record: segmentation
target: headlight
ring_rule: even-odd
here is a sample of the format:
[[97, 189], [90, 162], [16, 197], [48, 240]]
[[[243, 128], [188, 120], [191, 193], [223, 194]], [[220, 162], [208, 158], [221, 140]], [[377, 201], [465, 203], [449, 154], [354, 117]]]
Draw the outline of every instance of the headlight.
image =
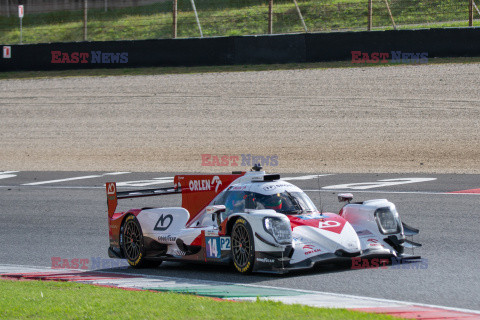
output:
[[398, 214], [395, 210], [393, 212], [390, 208], [386, 207], [384, 208], [380, 208], [376, 210], [374, 215], [380, 230], [384, 234], [392, 234], [400, 232], [400, 225], [399, 221]]
[[292, 236], [291, 227], [289, 221], [286, 221], [279, 218], [273, 217], [265, 217], [263, 221], [265, 231], [272, 235], [276, 241], [280, 244], [290, 244], [292, 241]]

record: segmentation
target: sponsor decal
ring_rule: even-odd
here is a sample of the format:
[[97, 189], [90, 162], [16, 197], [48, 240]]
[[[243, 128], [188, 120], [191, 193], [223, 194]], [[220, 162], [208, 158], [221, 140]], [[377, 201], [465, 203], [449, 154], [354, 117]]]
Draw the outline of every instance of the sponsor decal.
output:
[[261, 164], [263, 167], [268, 166], [278, 166], [278, 155], [254, 155], [250, 154], [230, 155], [223, 155], [205, 154], [201, 154], [201, 165], [204, 166], [252, 166], [256, 164]]
[[218, 231], [212, 230], [206, 230], [205, 232], [205, 236], [216, 237], [218, 237]]
[[257, 263], [258, 262], [267, 263], [274, 263], [274, 260], [273, 259], [263, 258], [256, 258]]
[[244, 185], [242, 186], [238, 186], [230, 187], [229, 190], [236, 191], [240, 191], [247, 190], [248, 187]]
[[162, 214], [156, 224], [154, 228], [154, 230], [159, 231], [163, 231], [167, 230], [172, 223], [173, 221], [173, 216], [170, 214], [164, 215]]
[[107, 194], [108, 195], [115, 195], [116, 191], [115, 183], [108, 183]]
[[3, 46], [3, 58], [8, 59], [12, 58], [11, 57], [11, 46]]
[[214, 176], [212, 180], [212, 185], [216, 184], [215, 185], [215, 192], [218, 192], [218, 189], [219, 187], [222, 183], [221, 179], [217, 176]]
[[266, 191], [269, 191], [274, 189], [277, 187], [274, 185], [267, 185], [262, 188]]
[[306, 250], [305, 255], [309, 255], [315, 253], [321, 252], [321, 249], [313, 249], [315, 250], [307, 251]]
[[129, 60], [129, 56], [128, 52], [104, 52], [100, 51], [80, 52], [73, 52], [51, 51], [51, 63], [54, 64], [126, 64]]
[[245, 267], [241, 268], [235, 263], [235, 266], [238, 271], [242, 273], [246, 272], [250, 267], [251, 263], [250, 264], [250, 260], [246, 265]]
[[82, 258], [71, 258], [71, 259], [59, 257], [51, 257], [51, 269], [77, 269], [88, 270], [103, 269], [124, 267], [129, 265], [125, 260], [121, 259], [105, 259], [100, 257]]
[[273, 189], [284, 187], [291, 188], [291, 185], [285, 184], [268, 184], [263, 187], [263, 190], [268, 191], [275, 190]]
[[315, 253], [321, 252], [321, 249], [315, 247], [315, 245], [309, 244], [303, 246], [304, 253], [305, 255], [309, 255]]
[[343, 218], [335, 214], [324, 213], [322, 214], [314, 214], [308, 215], [308, 214], [296, 216], [293, 215], [288, 217], [290, 220], [292, 226], [292, 230], [297, 227], [304, 226], [308, 226], [335, 233], [341, 234], [346, 222]]
[[161, 242], [169, 243], [171, 242], [175, 242], [177, 238], [173, 236], [169, 235], [165, 235], [167, 236], [158, 236], [158, 241]]
[[336, 227], [341, 226], [341, 223], [337, 221], [331, 220], [327, 221], [320, 221], [319, 224], [318, 228], [324, 229], [325, 228], [332, 228]]
[[129, 264], [132, 264], [130, 265], [135, 266], [139, 264], [143, 256], [143, 253], [140, 253], [137, 259], [138, 260], [136, 260], [133, 262], [132, 262], [129, 260], [127, 260]]
[[375, 238], [370, 238], [366, 240], [368, 242], [368, 246], [371, 247], [383, 247], [383, 245], [379, 243], [379, 240]]
[[414, 53], [397, 51], [385, 52], [374, 52], [370, 53], [358, 51], [351, 51], [352, 59], [352, 63], [366, 63], [370, 64], [377, 63], [388, 63], [388, 62], [400, 64], [401, 63], [405, 64], [410, 63], [410, 64], [419, 63], [428, 63], [428, 52]]
[[217, 176], [214, 176], [211, 181], [206, 179], [202, 180], [190, 180], [189, 185], [189, 189], [192, 191], [208, 191], [212, 190], [213, 186], [215, 186], [215, 192], [218, 192], [218, 189], [222, 183], [221, 179]]

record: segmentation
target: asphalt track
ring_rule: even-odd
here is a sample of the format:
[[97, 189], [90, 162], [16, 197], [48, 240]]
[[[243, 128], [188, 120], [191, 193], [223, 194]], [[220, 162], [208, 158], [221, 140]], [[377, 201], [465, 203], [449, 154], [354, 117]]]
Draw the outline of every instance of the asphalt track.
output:
[[[480, 276], [478, 259], [480, 255], [478, 231], [480, 227], [479, 189], [470, 194], [455, 194], [450, 192], [480, 188], [480, 175], [398, 174], [334, 174], [315, 178], [309, 177], [290, 181], [305, 190], [317, 190], [321, 187], [346, 184], [374, 182], [387, 179], [396, 179], [397, 185], [384, 185], [360, 184], [307, 192], [316, 203], [321, 203], [325, 211], [337, 212], [340, 206], [336, 199], [336, 193], [343, 191], [353, 192], [356, 199], [387, 198], [395, 203], [405, 222], [420, 229], [421, 233], [415, 240], [423, 244], [423, 248], [417, 251], [425, 260], [420, 268], [413, 265], [383, 269], [338, 269], [326, 268], [283, 276], [260, 274], [246, 276], [237, 274], [229, 268], [208, 266], [167, 263], [156, 269], [136, 270], [121, 268], [122, 272], [126, 272], [264, 285], [358, 295], [480, 310]], [[89, 268], [110, 269], [118, 260], [107, 259], [106, 249], [108, 245], [105, 192], [103, 184], [108, 181], [129, 182], [131, 186], [143, 184], [145, 188], [167, 186], [168, 179], [153, 179], [174, 176], [168, 173], [119, 173], [106, 176], [104, 172], [13, 172], [0, 174], [0, 263], [39, 266], [52, 266], [52, 256], [64, 259], [89, 259]], [[179, 205], [180, 196], [173, 196], [126, 200], [120, 203], [120, 209], [153, 205], [162, 206]], [[422, 178], [424, 182], [415, 182], [404, 184], [411, 178]], [[94, 259], [102, 262], [102, 266], [93, 264]], [[283, 174], [284, 177], [293, 177], [299, 174]]]

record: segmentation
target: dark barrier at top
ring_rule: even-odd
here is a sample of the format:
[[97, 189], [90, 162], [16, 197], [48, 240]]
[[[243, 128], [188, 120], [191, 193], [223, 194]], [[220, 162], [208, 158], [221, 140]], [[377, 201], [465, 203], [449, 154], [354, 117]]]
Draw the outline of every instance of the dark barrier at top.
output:
[[290, 35], [276, 35], [254, 36], [247, 36], [235, 37], [235, 45], [233, 54], [235, 58], [233, 62], [235, 64], [261, 64], [300, 62], [305, 62], [306, 57], [305, 36], [304, 34], [294, 34]]
[[410, 53], [427, 53], [429, 58], [434, 57], [480, 56], [480, 28], [452, 28], [450, 29], [435, 29], [388, 31], [321, 33], [208, 38], [94, 42], [56, 43], [44, 44], [3, 46], [3, 56], [0, 60], [0, 71], [15, 70], [51, 70], [99, 68], [215, 65], [304, 62], [352, 60], [352, 50], [366, 53], [399, 51]]
[[365, 32], [355, 32], [312, 34], [306, 34], [306, 58], [308, 62], [338, 60], [350, 60], [352, 57], [351, 51], [359, 51], [368, 53], [377, 52], [385, 52], [400, 51], [406, 53], [418, 53], [427, 52], [429, 57], [448, 57], [471, 56], [480, 56], [480, 28], [452, 28], [448, 29], [432, 29], [412, 30]]
[[11, 46], [11, 58], [4, 58], [0, 60], [0, 70], [47, 70], [134, 67], [153, 66], [172, 66], [217, 65], [231, 64], [233, 60], [233, 52], [234, 40], [230, 38], [207, 38], [203, 39], [177, 39], [128, 41], [88, 42], [42, 44], [28, 45], [19, 45]]

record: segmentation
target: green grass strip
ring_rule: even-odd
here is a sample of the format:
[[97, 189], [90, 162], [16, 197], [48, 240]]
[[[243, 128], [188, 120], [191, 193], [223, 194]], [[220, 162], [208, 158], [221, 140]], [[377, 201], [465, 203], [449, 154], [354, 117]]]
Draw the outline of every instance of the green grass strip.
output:
[[[172, 38], [172, 1], [164, 1], [151, 5], [118, 9], [112, 9], [107, 12], [101, 9], [90, 9], [88, 15], [88, 41]], [[196, 5], [204, 36], [226, 36], [260, 34], [267, 34], [268, 1], [248, 0], [197, 0]], [[468, 27], [468, 0], [396, 0], [390, 1], [390, 8], [399, 29], [442, 27]], [[367, 0], [299, 0], [298, 3], [309, 32], [340, 30], [367, 30]], [[43, 13], [30, 13], [26, 4], [23, 22], [23, 43], [67, 42], [83, 40], [83, 10]], [[304, 31], [293, 1], [289, 0], [274, 0], [273, 33], [291, 33]], [[190, 0], [178, 0], [178, 37], [200, 37]], [[20, 37], [18, 16], [13, 15], [8, 18], [0, 16], [0, 44], [19, 44]], [[384, 1], [375, 0], [373, 4], [373, 27], [377, 30], [393, 29]], [[477, 12], [475, 12], [474, 26], [480, 25]]]
[[361, 320], [368, 319], [387, 320], [399, 319], [388, 316], [355, 312], [342, 309], [332, 309], [316, 308], [298, 305], [286, 305], [281, 303], [264, 301], [246, 302], [216, 301], [209, 298], [171, 293], [158, 293], [146, 291], [132, 291], [74, 283], [34, 281], [17, 281], [1, 279], [0, 284], [0, 319], [22, 319], [26, 318], [45, 319], [170, 319], [174, 320], [191, 319], [288, 319], [296, 320], [301, 319], [338, 319]]

